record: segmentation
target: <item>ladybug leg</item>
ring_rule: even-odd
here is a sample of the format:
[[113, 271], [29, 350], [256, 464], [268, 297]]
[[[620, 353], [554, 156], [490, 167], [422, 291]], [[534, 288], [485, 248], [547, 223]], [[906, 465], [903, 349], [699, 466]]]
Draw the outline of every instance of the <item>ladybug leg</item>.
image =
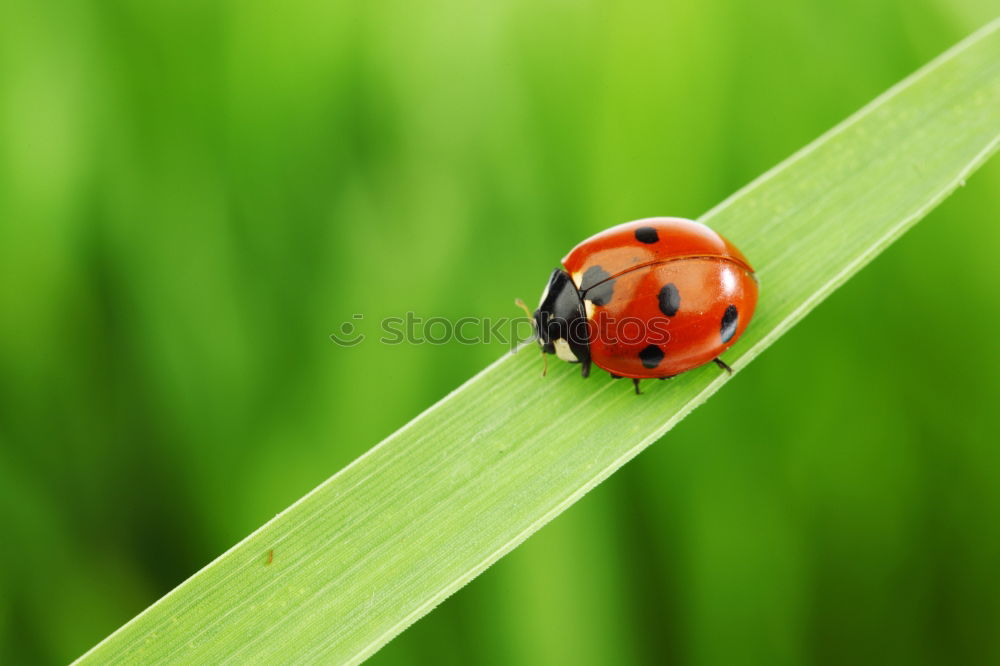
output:
[[719, 358], [715, 358], [713, 361], [719, 368], [725, 371], [730, 375], [732, 375], [733, 371], [731, 367]]
[[641, 394], [640, 387], [640, 379], [636, 378], [633, 378], [633, 382], [636, 396]]

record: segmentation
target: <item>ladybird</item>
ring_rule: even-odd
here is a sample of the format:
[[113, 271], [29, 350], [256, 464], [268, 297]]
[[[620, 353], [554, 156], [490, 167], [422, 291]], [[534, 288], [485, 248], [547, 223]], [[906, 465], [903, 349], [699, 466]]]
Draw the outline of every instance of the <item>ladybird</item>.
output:
[[738, 340], [754, 315], [759, 287], [752, 266], [734, 245], [705, 225], [687, 219], [660, 217], [627, 222], [592, 236], [572, 249], [550, 276], [537, 309], [531, 315], [537, 340], [544, 354], [553, 354], [565, 361], [580, 364], [583, 378], [590, 375], [591, 363], [607, 371], [615, 378], [632, 378], [638, 394], [640, 379], [666, 379], [713, 361], [728, 373], [732, 371], [719, 357]]

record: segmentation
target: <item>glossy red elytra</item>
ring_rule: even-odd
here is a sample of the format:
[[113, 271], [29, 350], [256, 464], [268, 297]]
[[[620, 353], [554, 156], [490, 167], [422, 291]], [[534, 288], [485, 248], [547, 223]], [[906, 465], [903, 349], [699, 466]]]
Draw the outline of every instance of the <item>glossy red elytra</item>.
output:
[[740, 251], [723, 237], [703, 224], [680, 218], [649, 218], [614, 226], [578, 244], [562, 261], [563, 268], [553, 270], [533, 318], [536, 334], [543, 352], [580, 365], [583, 377], [588, 377], [592, 363], [615, 376], [633, 378], [637, 393], [639, 379], [654, 378], [665, 379], [713, 361], [726, 370], [730, 368], [718, 357], [738, 340], [753, 316], [759, 292], [753, 269]]

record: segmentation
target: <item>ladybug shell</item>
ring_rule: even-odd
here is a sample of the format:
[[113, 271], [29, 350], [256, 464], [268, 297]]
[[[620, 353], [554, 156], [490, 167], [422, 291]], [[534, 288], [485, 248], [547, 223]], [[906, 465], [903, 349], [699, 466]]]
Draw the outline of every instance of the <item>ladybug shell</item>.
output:
[[589, 343], [592, 362], [615, 375], [634, 378], [663, 378], [682, 373], [715, 359], [738, 340], [754, 313], [759, 292], [752, 268], [740, 251], [718, 234], [702, 224], [679, 218], [650, 218], [618, 225], [587, 239], [572, 250], [561, 262], [580, 292], [590, 324]]

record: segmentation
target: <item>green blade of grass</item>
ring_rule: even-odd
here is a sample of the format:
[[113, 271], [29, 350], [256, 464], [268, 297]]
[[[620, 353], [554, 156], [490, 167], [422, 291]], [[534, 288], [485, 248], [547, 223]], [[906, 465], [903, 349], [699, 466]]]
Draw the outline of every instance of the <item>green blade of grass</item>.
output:
[[[669, 382], [648, 382], [643, 396], [633, 396], [630, 384], [597, 376], [581, 382], [576, 368], [560, 364], [543, 380], [537, 352], [505, 356], [242, 541], [84, 655], [83, 662], [359, 662], [529, 536], [664, 433], [729, 379], [714, 367], [701, 368]], [[852, 117], [702, 217], [742, 248], [759, 271], [762, 293], [757, 315], [744, 337], [726, 357], [737, 371], [951, 192], [996, 149], [1000, 133], [1000, 22], [992, 23], [893, 88]]]

